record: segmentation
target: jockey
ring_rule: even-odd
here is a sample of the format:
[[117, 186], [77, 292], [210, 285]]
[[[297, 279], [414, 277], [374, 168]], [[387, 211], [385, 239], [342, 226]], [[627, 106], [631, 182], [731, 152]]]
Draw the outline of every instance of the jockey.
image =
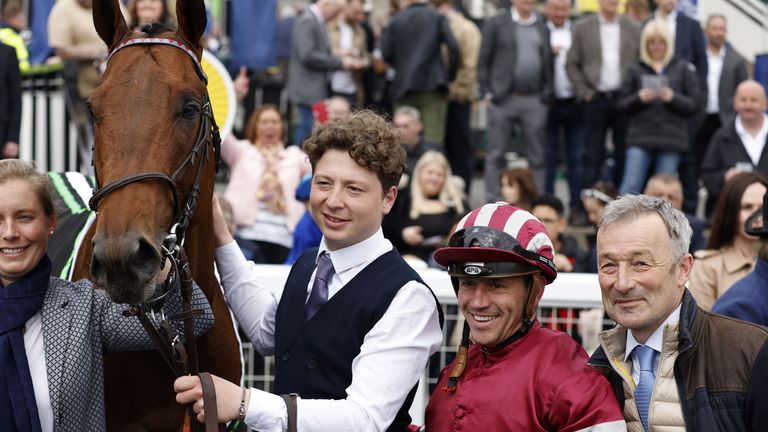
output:
[[461, 344], [457, 358], [443, 370], [426, 412], [427, 431], [479, 430], [574, 431], [596, 427], [602, 431], [627, 430], [621, 411], [608, 382], [601, 374], [587, 366], [587, 352], [566, 334], [544, 328], [535, 316], [545, 286], [556, 279], [557, 270], [553, 262], [553, 246], [542, 223], [527, 211], [500, 202], [485, 205], [467, 214], [458, 224], [446, 247], [435, 252], [435, 260], [447, 268], [457, 295], [459, 308], [466, 320]]

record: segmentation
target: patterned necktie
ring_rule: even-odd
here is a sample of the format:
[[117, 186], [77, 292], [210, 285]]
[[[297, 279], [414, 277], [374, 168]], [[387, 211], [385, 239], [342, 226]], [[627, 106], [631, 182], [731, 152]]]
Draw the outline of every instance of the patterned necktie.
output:
[[334, 270], [332, 262], [328, 254], [324, 251], [319, 258], [314, 281], [310, 295], [305, 308], [305, 318], [308, 322], [328, 299], [328, 283], [334, 274]]
[[655, 381], [655, 374], [653, 366], [656, 351], [650, 347], [642, 345], [637, 345], [634, 350], [639, 363], [640, 373], [639, 383], [635, 390], [634, 396], [636, 404], [644, 430], [647, 432], [649, 431], [649, 426], [648, 411]]

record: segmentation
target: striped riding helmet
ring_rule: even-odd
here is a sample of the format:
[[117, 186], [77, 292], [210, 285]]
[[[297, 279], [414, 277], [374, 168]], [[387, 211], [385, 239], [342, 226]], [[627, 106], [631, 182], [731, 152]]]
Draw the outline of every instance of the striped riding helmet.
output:
[[478, 277], [501, 277], [518, 276], [541, 271], [549, 284], [557, 277], [557, 270], [553, 260], [553, 246], [544, 226], [536, 217], [526, 211], [503, 202], [498, 202], [484, 205], [472, 211], [461, 219], [449, 241], [447, 246], [436, 251], [434, 257], [439, 264], [446, 266], [451, 276]]

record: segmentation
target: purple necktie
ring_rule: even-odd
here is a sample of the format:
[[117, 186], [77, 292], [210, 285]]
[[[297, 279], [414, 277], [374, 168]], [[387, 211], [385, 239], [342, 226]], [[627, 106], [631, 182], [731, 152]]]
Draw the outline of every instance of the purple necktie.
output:
[[324, 252], [319, 256], [315, 277], [310, 295], [305, 308], [305, 314], [306, 321], [309, 321], [328, 299], [328, 284], [334, 273], [334, 268], [328, 253]]

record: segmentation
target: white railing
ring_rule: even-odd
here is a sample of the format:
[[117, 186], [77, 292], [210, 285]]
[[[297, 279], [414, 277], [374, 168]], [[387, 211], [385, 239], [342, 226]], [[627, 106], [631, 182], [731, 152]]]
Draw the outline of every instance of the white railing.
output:
[[[588, 351], [592, 351], [596, 346], [596, 335], [603, 325], [602, 301], [596, 274], [576, 274], [560, 273], [553, 284], [547, 286], [540, 303], [539, 316], [544, 325], [556, 325], [581, 341]], [[430, 361], [430, 365], [426, 368], [410, 411], [414, 424], [423, 424], [426, 405], [432, 388], [436, 385], [439, 371], [455, 357], [458, 334], [454, 330], [461, 327], [456, 305], [457, 301], [447, 272], [433, 269], [423, 269], [418, 272], [423, 280], [430, 286], [440, 302], [445, 316], [444, 343]], [[247, 385], [269, 391], [273, 390], [274, 364], [271, 357], [263, 358], [246, 341], [244, 345], [245, 371], [244, 381]], [[277, 292], [281, 291], [287, 278], [290, 267], [282, 265], [258, 265], [259, 279], [263, 285]]]

